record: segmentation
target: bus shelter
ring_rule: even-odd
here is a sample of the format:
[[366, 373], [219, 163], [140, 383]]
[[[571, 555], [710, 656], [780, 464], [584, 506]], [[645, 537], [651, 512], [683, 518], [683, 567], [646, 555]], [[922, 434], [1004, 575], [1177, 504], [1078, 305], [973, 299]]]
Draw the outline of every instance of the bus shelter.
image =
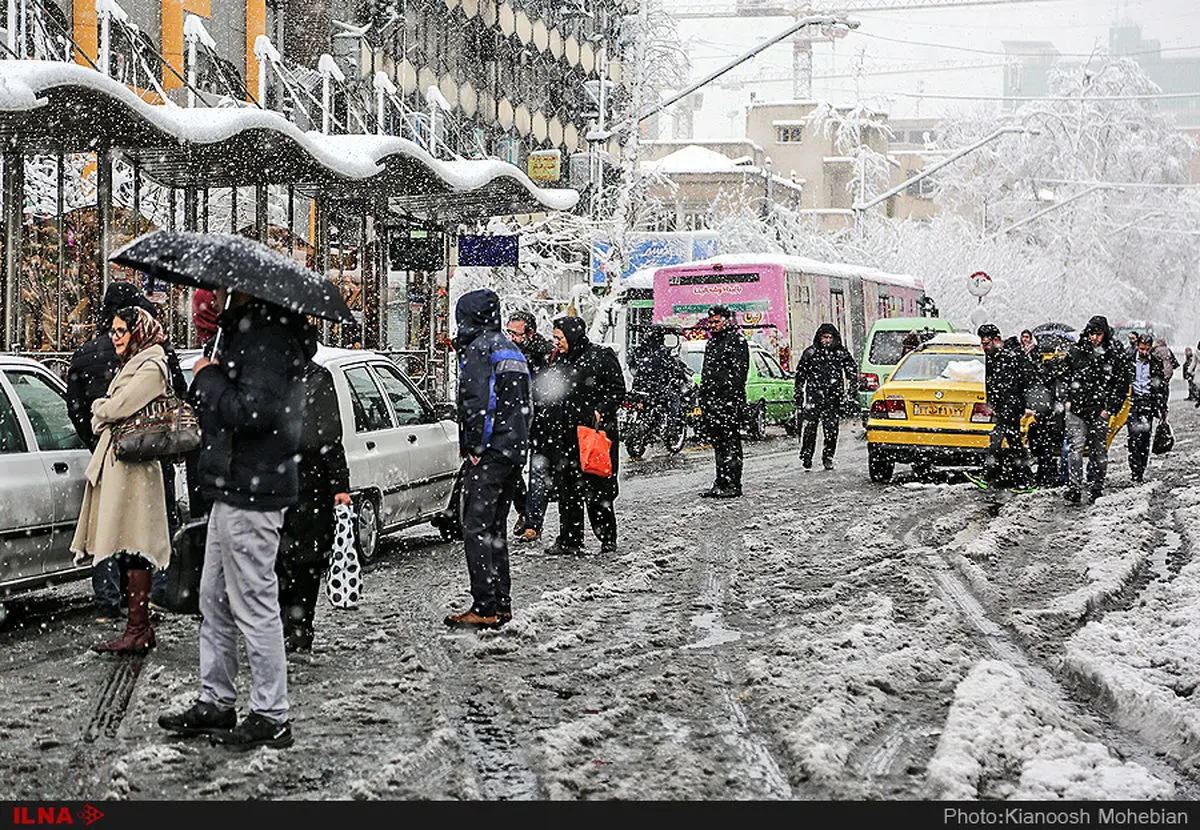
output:
[[[0, 197], [3, 203], [3, 258], [0, 270], [0, 350], [67, 353], [84, 335], [112, 273], [107, 255], [124, 241], [154, 227], [245, 233], [295, 255], [335, 280], [343, 274], [352, 238], [364, 347], [386, 346], [382, 301], [389, 234], [415, 227], [443, 229], [445, 239], [492, 216], [571, 210], [579, 199], [575, 190], [538, 187], [516, 166], [496, 160], [440, 160], [412, 141], [389, 135], [333, 135], [301, 130], [278, 112], [251, 107], [190, 108], [147, 103], [126, 86], [84, 66], [48, 61], [0, 61]], [[176, 341], [193, 345], [187, 290], [171, 287], [166, 319]], [[417, 376], [426, 375], [427, 389], [442, 385], [430, 370], [441, 335], [430, 325], [408, 368]], [[47, 237], [32, 255], [26, 234]], [[86, 222], [76, 221], [81, 199], [91, 211]]]

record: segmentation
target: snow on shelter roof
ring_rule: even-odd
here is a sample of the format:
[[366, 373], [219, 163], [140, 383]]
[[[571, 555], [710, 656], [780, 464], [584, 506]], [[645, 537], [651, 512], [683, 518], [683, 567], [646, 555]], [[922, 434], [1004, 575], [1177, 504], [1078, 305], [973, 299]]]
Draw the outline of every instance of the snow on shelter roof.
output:
[[885, 272], [871, 267], [817, 260], [804, 257], [770, 253], [745, 253], [743, 254], [725, 254], [707, 259], [664, 267], [657, 270], [696, 268], [718, 264], [725, 266], [739, 266], [769, 264], [781, 265], [785, 267], [817, 274], [838, 277], [866, 276], [881, 282], [906, 287], [923, 289], [923, 282], [915, 276]]
[[62, 62], [0, 60], [0, 138], [11, 150], [29, 152], [93, 152], [110, 148], [120, 150], [157, 182], [173, 186], [227, 186], [272, 183], [312, 186], [342, 198], [393, 197], [401, 209], [422, 213], [485, 215], [571, 209], [579, 199], [573, 189], [537, 187], [517, 166], [495, 160], [440, 161], [412, 141], [394, 136], [331, 135], [303, 131], [279, 113], [254, 107], [184, 108], [171, 103], [149, 104], [121, 83], [87, 67]]

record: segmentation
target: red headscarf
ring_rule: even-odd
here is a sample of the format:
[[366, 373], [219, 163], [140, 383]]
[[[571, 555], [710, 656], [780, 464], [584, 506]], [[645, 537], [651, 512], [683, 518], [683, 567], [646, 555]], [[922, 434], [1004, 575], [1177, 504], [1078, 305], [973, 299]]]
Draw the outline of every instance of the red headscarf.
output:
[[192, 302], [192, 312], [193, 322], [198, 336], [203, 344], [207, 342], [216, 334], [218, 328], [217, 321], [221, 310], [217, 308], [214, 292], [207, 289], [197, 288], [194, 292]]

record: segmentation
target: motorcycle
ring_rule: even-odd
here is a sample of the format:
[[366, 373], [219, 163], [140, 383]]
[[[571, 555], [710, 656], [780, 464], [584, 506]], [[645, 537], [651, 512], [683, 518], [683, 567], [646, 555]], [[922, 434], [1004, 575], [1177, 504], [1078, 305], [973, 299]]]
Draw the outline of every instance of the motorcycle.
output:
[[630, 458], [636, 460], [642, 458], [648, 446], [653, 443], [661, 442], [669, 454], [679, 453], [686, 443], [688, 430], [685, 413], [694, 405], [691, 401], [687, 389], [683, 389], [683, 398], [680, 415], [676, 418], [671, 417], [665, 400], [660, 396], [656, 396], [640, 390], [630, 390], [618, 411], [618, 420], [622, 442]]

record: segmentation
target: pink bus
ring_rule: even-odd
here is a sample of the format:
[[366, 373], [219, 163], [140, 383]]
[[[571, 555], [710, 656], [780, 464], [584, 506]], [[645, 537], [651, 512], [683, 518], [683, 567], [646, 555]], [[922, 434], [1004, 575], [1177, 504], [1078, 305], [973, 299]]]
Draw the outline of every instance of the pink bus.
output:
[[842, 334], [843, 343], [857, 359], [870, 326], [880, 318], [922, 316], [930, 312], [931, 302], [926, 297], [920, 280], [912, 276], [887, 273], [871, 268], [776, 254], [737, 254], [659, 268], [654, 275], [653, 322], [679, 326], [700, 338], [706, 335], [701, 324], [711, 306], [721, 304], [731, 307], [748, 338], [778, 354], [785, 367], [791, 364], [790, 358], [811, 344], [819, 324], [833, 323]]

